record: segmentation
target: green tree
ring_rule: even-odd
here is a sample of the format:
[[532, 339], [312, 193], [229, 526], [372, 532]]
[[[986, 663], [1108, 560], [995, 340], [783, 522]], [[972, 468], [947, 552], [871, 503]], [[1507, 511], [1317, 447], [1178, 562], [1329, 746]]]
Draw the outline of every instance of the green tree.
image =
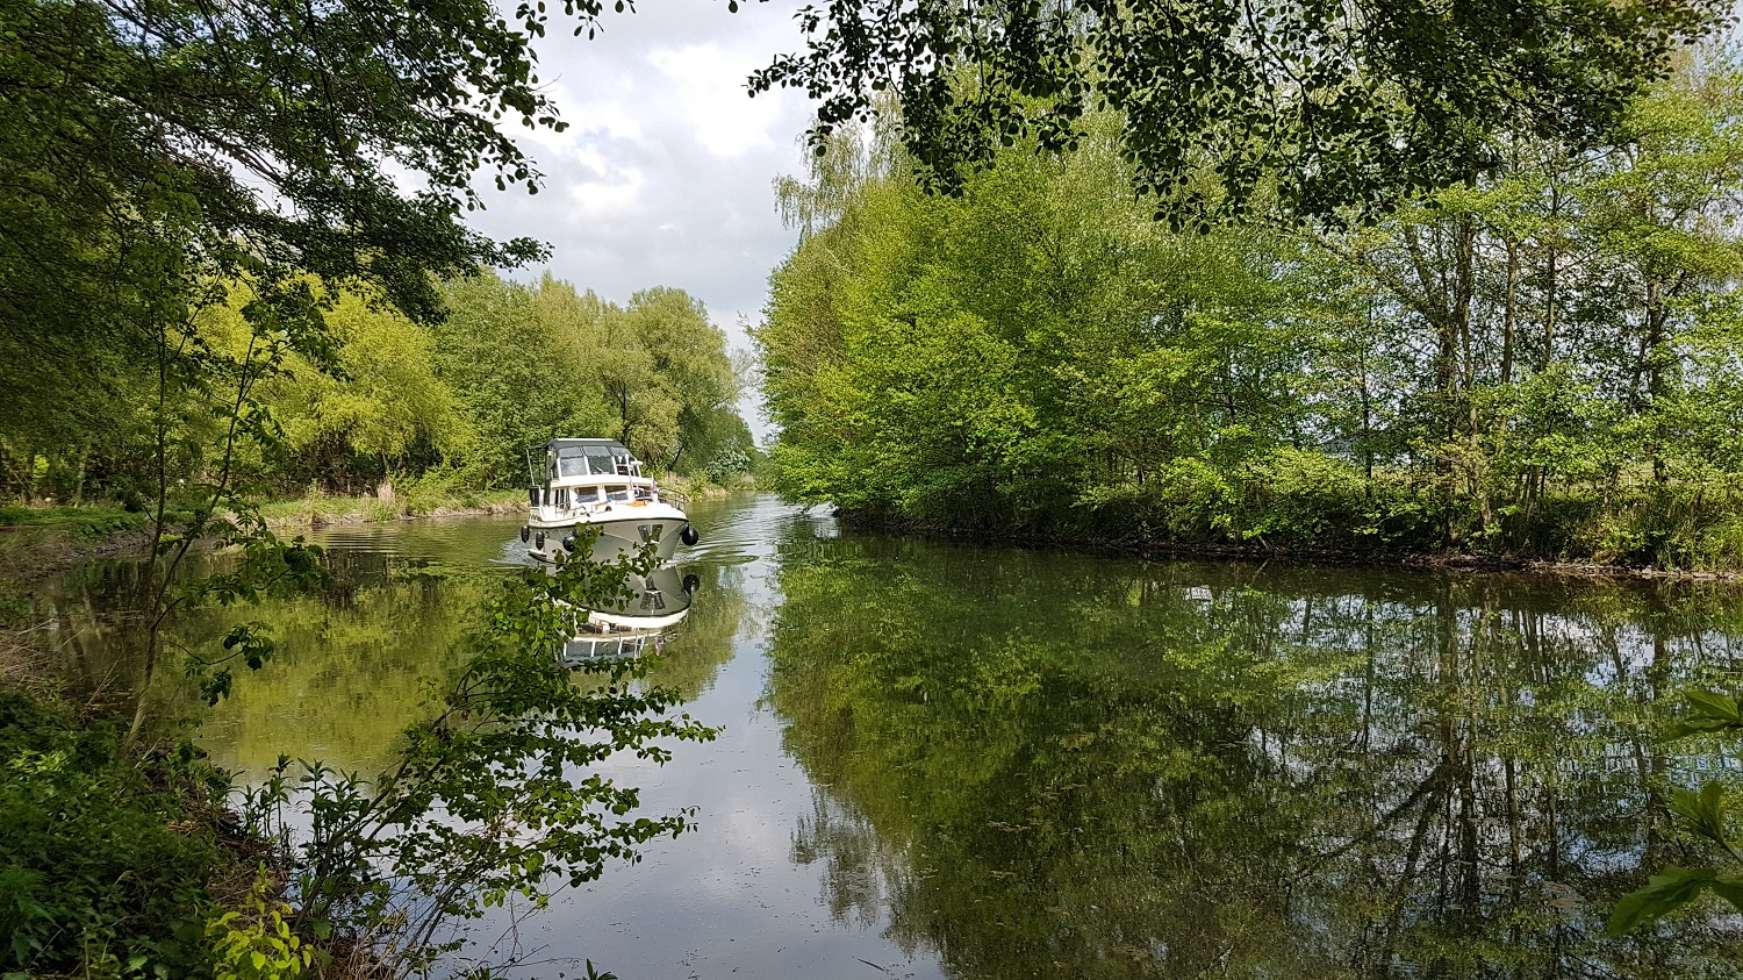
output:
[[496, 485], [521, 485], [527, 480], [526, 448], [554, 437], [599, 430], [609, 417], [599, 394], [597, 375], [576, 359], [582, 341], [574, 335], [577, 325], [553, 314], [551, 302], [528, 288], [486, 273], [444, 285], [449, 314], [435, 330], [436, 370], [466, 405], [478, 432], [479, 457], [484, 461], [487, 482]]
[[711, 323], [704, 305], [683, 291], [665, 286], [636, 292], [625, 309], [623, 327], [627, 335], [647, 351], [654, 382], [676, 407], [673, 436], [662, 458], [652, 457], [669, 469], [678, 470], [688, 453], [694, 466], [708, 463], [719, 441], [732, 436], [729, 419], [736, 418], [735, 403], [740, 393], [739, 381], [726, 352], [724, 334]]
[[1673, 2], [1469, 2], [1428, 8], [1412, 0], [1381, 0], [1355, 5], [1318, 0], [1268, 0], [1008, 5], [995, 3], [915, 5], [888, 0], [833, 0], [804, 12], [805, 52], [781, 56], [750, 78], [753, 92], [793, 86], [820, 100], [810, 141], [821, 152], [835, 131], [867, 120], [890, 96], [901, 106], [892, 123], [922, 182], [956, 194], [967, 188], [970, 172], [1020, 140], [1052, 152], [1079, 146], [1097, 112], [1112, 111], [1122, 118], [1120, 140], [1135, 188], [1155, 201], [1158, 214], [1188, 221], [1210, 211], [1242, 213], [1274, 200], [1293, 214], [1328, 217], [1344, 206], [1380, 210], [1411, 193], [1461, 182], [1497, 166], [1496, 138], [1510, 134], [1552, 135], [1579, 149], [1602, 144], [1618, 123], [1630, 98], [1666, 70], [1672, 50], [1712, 29], [1729, 7], [1718, 0]]
[[[247, 280], [255, 295], [246, 315], [310, 353], [320, 352], [318, 303], [300, 278], [311, 273], [337, 288], [367, 281], [414, 320], [434, 317], [439, 299], [429, 276], [522, 262], [542, 252], [530, 239], [495, 243], [461, 226], [462, 212], [481, 203], [471, 183], [478, 171], [536, 190], [539, 173], [502, 128], [504, 119], [534, 127], [563, 127], [537, 78], [531, 40], [548, 26], [545, 12], [526, 5], [511, 21], [473, 0], [414, 7], [392, 0], [372, 0], [316, 9], [286, 1], [216, 8], [196, 2], [28, 0], [0, 12], [0, 89], [5, 92], [0, 137], [0, 370], [20, 409], [9, 422], [35, 417], [40, 431], [92, 419], [81, 398], [33, 382], [27, 364], [84, 385], [84, 396], [96, 400], [115, 384], [101, 369], [130, 363], [173, 376], [158, 360], [198, 353], [181, 341], [194, 310], [224, 303], [225, 286]], [[582, 0], [564, 8], [590, 30], [602, 7]], [[389, 170], [415, 174], [424, 189], [408, 194]]]
[[1739, 84], [1734, 53], [1704, 48], [1627, 110], [1614, 147], [1590, 154], [1559, 140], [1519, 137], [1506, 146], [1501, 170], [1399, 207], [1363, 227], [1306, 231], [1251, 222], [1196, 235], [1167, 232], [1131, 194], [1116, 117], [1089, 119], [1077, 150], [1047, 158], [1023, 143], [998, 151], [996, 166], [965, 175], [960, 198], [927, 197], [910, 187], [876, 143], [835, 136], [811, 175], [783, 193], [830, 204], [771, 278], [770, 304], [755, 331], [770, 414], [781, 434], [773, 452], [781, 491], [804, 501], [833, 501], [855, 518], [1075, 537], [1347, 552], [1464, 550], [1501, 555], [1675, 565], [1728, 565], [1743, 555], [1735, 513], [1736, 306]]
[[474, 449], [476, 439], [455, 393], [437, 376], [429, 335], [398, 312], [355, 295], [342, 296], [324, 316], [338, 347], [333, 374], [300, 357], [287, 364], [285, 380], [269, 382], [264, 396], [285, 433], [285, 444], [298, 459], [275, 469], [306, 472], [321, 484], [351, 489], [356, 482], [367, 488], [382, 480], [389, 482], [410, 463], [420, 469], [446, 461], [458, 463]]

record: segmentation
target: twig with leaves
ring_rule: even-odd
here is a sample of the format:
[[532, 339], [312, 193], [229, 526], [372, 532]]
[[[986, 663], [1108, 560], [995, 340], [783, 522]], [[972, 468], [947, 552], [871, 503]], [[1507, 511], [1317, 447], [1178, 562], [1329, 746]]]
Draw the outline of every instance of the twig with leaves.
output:
[[[1728, 833], [1724, 786], [1716, 780], [1708, 780], [1695, 790], [1678, 788], [1671, 793], [1670, 811], [1685, 830], [1709, 844], [1728, 860], [1727, 866], [1668, 867], [1653, 875], [1645, 886], [1619, 900], [1605, 929], [1613, 937], [1645, 927], [1710, 891], [1743, 913], [1743, 858]], [[1737, 699], [1714, 691], [1694, 689], [1685, 694], [1689, 711], [1666, 733], [1669, 738], [1743, 733], [1743, 710]]]

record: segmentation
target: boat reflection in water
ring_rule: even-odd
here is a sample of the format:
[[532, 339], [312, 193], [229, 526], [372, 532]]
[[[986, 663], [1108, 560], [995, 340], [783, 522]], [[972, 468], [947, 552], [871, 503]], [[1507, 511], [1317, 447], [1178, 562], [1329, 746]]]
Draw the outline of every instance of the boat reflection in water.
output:
[[663, 567], [644, 575], [629, 575], [625, 583], [631, 594], [618, 603], [586, 610], [586, 619], [578, 623], [576, 636], [566, 642], [560, 657], [565, 666], [578, 667], [586, 663], [629, 658], [658, 651], [665, 635], [688, 615], [699, 580], [695, 574], [682, 574], [678, 569]]

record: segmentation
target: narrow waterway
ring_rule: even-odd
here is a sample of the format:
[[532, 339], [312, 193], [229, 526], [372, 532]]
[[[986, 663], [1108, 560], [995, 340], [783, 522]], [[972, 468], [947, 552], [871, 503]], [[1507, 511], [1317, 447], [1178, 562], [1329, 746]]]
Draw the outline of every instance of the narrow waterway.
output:
[[[670, 765], [614, 764], [608, 775], [640, 787], [649, 812], [696, 806], [700, 831], [649, 846], [644, 860], [560, 896], [509, 936], [488, 922], [473, 935], [526, 956], [525, 975], [553, 976], [584, 958], [626, 980], [645, 978], [1605, 976], [1717, 977], [1743, 975], [1743, 921], [1717, 912], [1676, 917], [1645, 938], [1602, 939], [1603, 919], [1638, 867], [1704, 860], [1668, 828], [1665, 788], [1736, 768], [1734, 747], [1655, 739], [1689, 682], [1737, 678], [1743, 592], [1726, 587], [1225, 563], [1156, 562], [842, 533], [832, 520], [758, 495], [697, 505], [702, 542], [680, 560], [697, 587], [687, 614], [662, 634], [652, 681], [682, 691], [691, 715], [722, 730], [714, 743], [680, 746]], [[320, 534], [338, 578], [332, 594], [214, 612], [178, 627], [188, 645], [241, 618], [270, 625], [280, 651], [193, 733], [217, 761], [254, 778], [283, 753], [369, 773], [416, 711], [493, 572], [522, 558], [513, 517], [337, 529]], [[122, 569], [93, 566], [71, 574], [48, 593], [93, 680], [124, 657], [108, 598]]]

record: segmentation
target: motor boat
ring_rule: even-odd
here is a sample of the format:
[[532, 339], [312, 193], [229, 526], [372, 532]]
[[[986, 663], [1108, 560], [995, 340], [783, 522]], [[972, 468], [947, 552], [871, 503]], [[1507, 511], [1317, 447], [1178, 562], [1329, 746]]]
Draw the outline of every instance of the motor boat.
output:
[[561, 438], [545, 443], [542, 474], [532, 473], [527, 521], [520, 533], [530, 555], [540, 561], [555, 562], [563, 555], [573, 555], [585, 540], [588, 529], [598, 529], [588, 556], [597, 561], [610, 561], [652, 543], [658, 563], [670, 561], [679, 544], [695, 545], [700, 534], [688, 523], [682, 496], [662, 489], [643, 473], [643, 465], [618, 441], [601, 438]]

